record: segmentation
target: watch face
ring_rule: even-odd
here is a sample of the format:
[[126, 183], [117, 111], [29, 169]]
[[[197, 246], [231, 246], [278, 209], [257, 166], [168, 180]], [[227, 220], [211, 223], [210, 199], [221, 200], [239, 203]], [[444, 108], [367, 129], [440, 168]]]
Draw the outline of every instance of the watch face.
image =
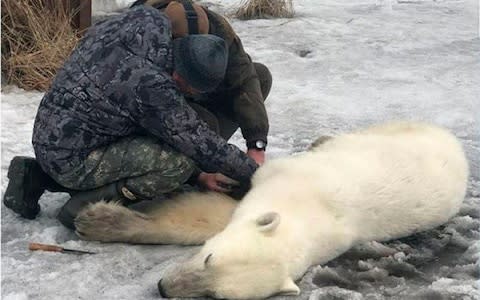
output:
[[264, 149], [266, 147], [266, 143], [263, 141], [261, 140], [257, 140], [255, 144], [256, 148], [260, 149]]

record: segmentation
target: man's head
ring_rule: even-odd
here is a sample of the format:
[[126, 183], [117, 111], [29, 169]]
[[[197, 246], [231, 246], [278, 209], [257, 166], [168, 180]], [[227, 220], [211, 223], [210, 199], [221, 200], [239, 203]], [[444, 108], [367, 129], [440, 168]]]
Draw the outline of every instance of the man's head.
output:
[[224, 78], [226, 70], [228, 57], [228, 52], [225, 41], [217, 36], [205, 34], [191, 35], [182, 38], [178, 38], [173, 41], [174, 66], [174, 79], [181, 90], [185, 93], [185, 89], [182, 85], [186, 84], [192, 88], [190, 92], [194, 91], [199, 92], [208, 92], [214, 90]]

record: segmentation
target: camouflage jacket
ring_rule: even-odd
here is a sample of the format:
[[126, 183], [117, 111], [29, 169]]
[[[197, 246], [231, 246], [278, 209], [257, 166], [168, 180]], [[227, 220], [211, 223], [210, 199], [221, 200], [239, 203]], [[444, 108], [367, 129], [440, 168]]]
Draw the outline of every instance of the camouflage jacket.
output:
[[[243, 136], [247, 142], [251, 141], [262, 140], [267, 141], [267, 137], [269, 128], [269, 124], [261, 90], [260, 83], [251, 59], [244, 49], [240, 39], [236, 34], [231, 26], [224, 17], [204, 7], [203, 7], [209, 19], [209, 33], [216, 35], [224, 39], [227, 43], [229, 50], [229, 56], [225, 79], [213, 93], [207, 96], [207, 98], [217, 102], [216, 104], [228, 107], [228, 110], [233, 112], [233, 116], [240, 126]], [[132, 6], [143, 4], [150, 5], [162, 10], [173, 0], [137, 0]], [[210, 110], [215, 108], [211, 104], [207, 106]]]
[[173, 65], [172, 45], [170, 23], [166, 16], [157, 10], [146, 6], [140, 6], [124, 13], [110, 18], [90, 28], [57, 74], [50, 89], [41, 101], [35, 121], [32, 141], [37, 159], [47, 173], [61, 174], [77, 168], [91, 151], [110, 144], [126, 136], [140, 134], [152, 134], [165, 143], [194, 160], [202, 170], [209, 172], [220, 172], [232, 178], [247, 182], [257, 167], [256, 163], [235, 146], [231, 145], [211, 131], [179, 93], [171, 76]]

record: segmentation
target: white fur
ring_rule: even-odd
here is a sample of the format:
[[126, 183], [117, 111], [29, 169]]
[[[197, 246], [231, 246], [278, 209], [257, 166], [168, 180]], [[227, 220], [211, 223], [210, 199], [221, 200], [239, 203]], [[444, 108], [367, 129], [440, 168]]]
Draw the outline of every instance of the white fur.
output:
[[145, 213], [138, 212], [116, 203], [107, 203], [102, 201], [91, 205], [80, 212], [75, 221], [77, 235], [82, 239], [106, 242], [121, 242], [155, 244], [170, 244], [193, 245], [201, 244], [223, 229], [230, 219], [237, 202], [229, 197], [219, 193], [191, 193], [181, 195], [158, 204], [150, 205]]
[[381, 241], [398, 238], [420, 231], [431, 229], [447, 221], [458, 212], [466, 191], [468, 167], [464, 152], [455, 137], [446, 131], [437, 127], [418, 123], [392, 123], [329, 139], [313, 147], [312, 151], [286, 158], [269, 161], [256, 172], [253, 181], [253, 187], [235, 211], [231, 221], [223, 231], [206, 242], [200, 253], [187, 262], [166, 273], [161, 283], [163, 290], [168, 296], [183, 297], [209, 295], [219, 298], [263, 298], [275, 294], [297, 294], [299, 290], [294, 281], [301, 277], [311, 265], [322, 264], [336, 257], [355, 245], [372, 240]]

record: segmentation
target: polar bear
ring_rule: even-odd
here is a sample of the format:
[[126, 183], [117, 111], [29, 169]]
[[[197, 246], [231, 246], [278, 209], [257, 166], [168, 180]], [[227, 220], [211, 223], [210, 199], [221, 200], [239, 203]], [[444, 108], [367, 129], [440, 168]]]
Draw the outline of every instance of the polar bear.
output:
[[187, 297], [210, 296], [216, 298], [241, 299], [257, 299], [279, 294], [286, 295], [299, 295], [299, 288], [295, 283], [312, 265], [323, 264], [343, 253], [353, 246], [370, 241], [386, 241], [433, 228], [447, 221], [458, 212], [466, 192], [468, 173], [468, 164], [461, 146], [454, 136], [443, 129], [431, 125], [407, 122], [398, 122], [372, 127], [368, 129], [323, 140], [315, 145], [309, 152], [268, 162], [258, 170], [254, 176], [251, 189], [238, 205], [225, 229], [207, 241], [200, 251], [190, 259], [165, 271], [162, 278], [158, 283], [160, 294], [166, 297]]

